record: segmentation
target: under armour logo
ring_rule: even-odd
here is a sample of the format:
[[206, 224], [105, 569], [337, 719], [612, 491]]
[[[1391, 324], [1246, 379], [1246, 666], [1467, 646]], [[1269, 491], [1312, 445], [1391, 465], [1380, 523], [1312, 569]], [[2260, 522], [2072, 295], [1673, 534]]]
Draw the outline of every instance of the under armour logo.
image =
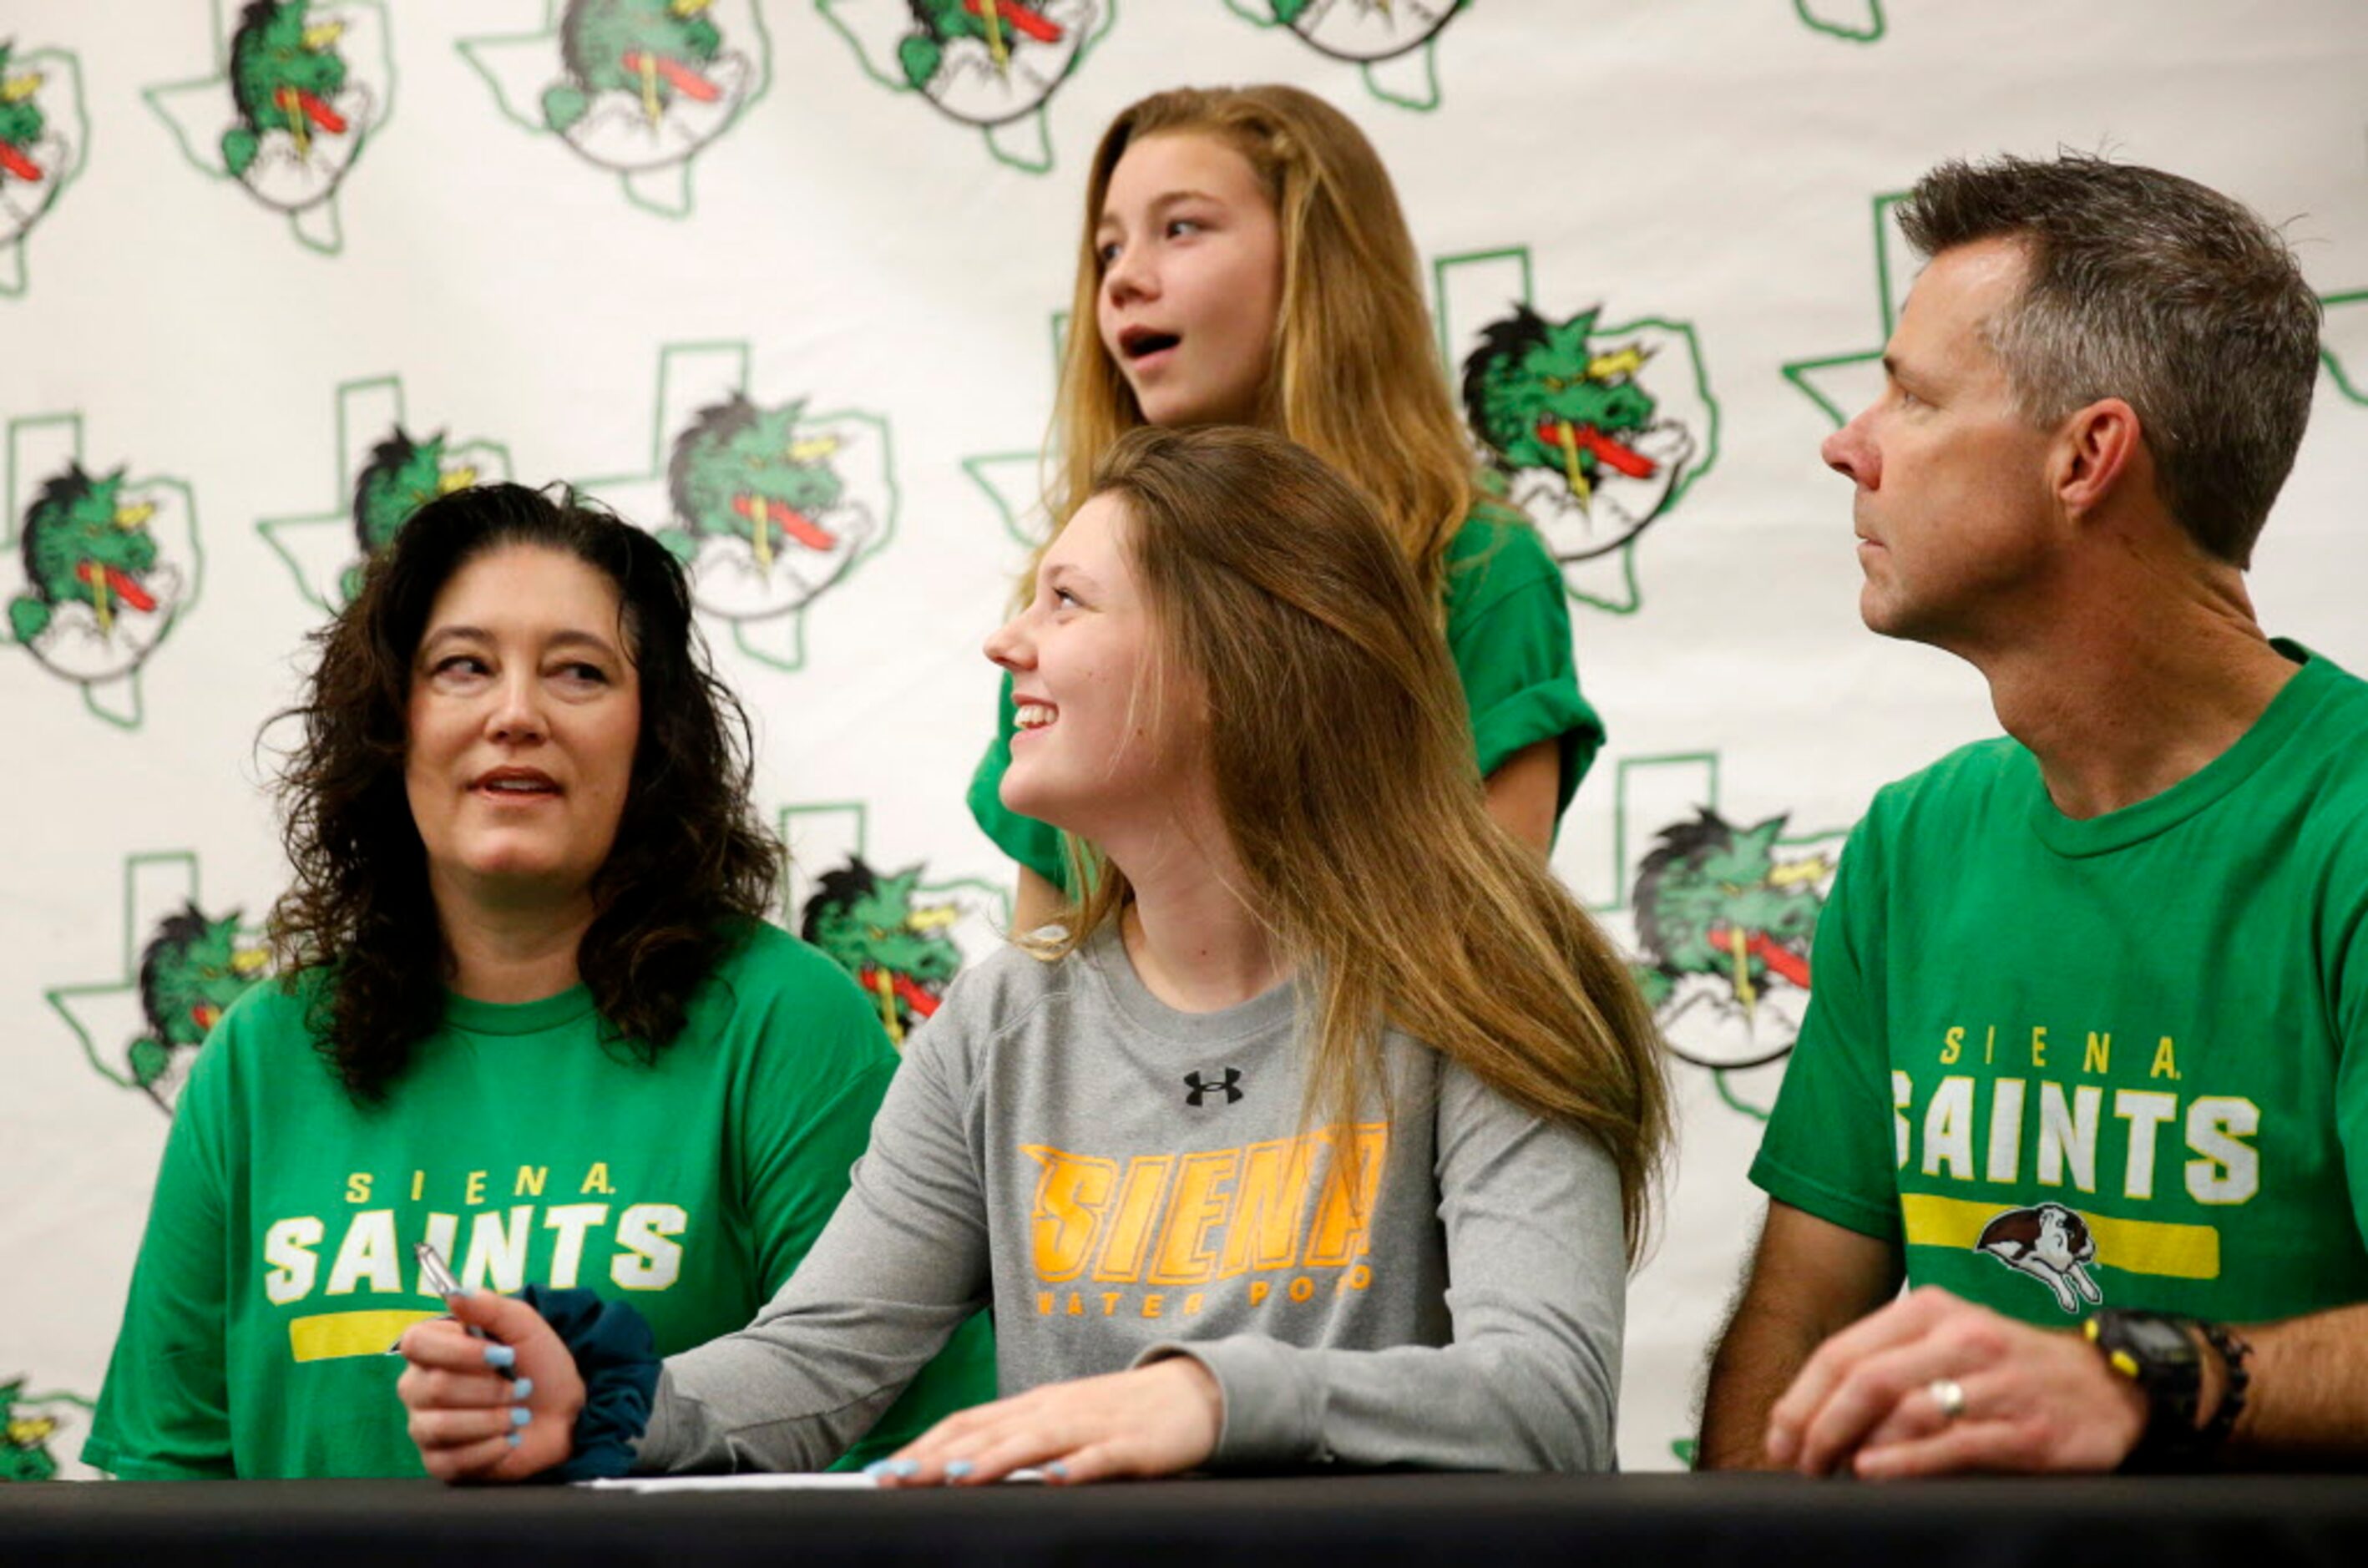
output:
[[1222, 1079], [1212, 1082], [1204, 1081], [1202, 1074], [1198, 1072], [1186, 1074], [1183, 1080], [1189, 1090], [1187, 1103], [1193, 1107], [1201, 1107], [1207, 1094], [1222, 1091], [1228, 1105], [1244, 1098], [1243, 1091], [1237, 1086], [1243, 1075], [1239, 1068], [1224, 1068]]

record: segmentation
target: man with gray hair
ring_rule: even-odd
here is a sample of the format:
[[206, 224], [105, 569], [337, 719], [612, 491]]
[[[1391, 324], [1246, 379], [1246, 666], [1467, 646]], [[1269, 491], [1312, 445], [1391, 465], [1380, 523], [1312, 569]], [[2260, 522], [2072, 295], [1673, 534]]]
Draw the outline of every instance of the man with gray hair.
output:
[[1756, 1256], [1709, 1375], [1702, 1463], [1892, 1477], [1970, 1469], [2079, 1469], [2368, 1452], [2368, 684], [2258, 627], [2241, 574], [2303, 435], [2318, 362], [2318, 307], [2280, 237], [2235, 201], [2168, 173], [2071, 155], [1941, 165], [1920, 181], [1900, 212], [1906, 235], [1928, 257], [1885, 352], [1884, 395], [1825, 444], [1826, 461], [1851, 479], [1868, 627], [1957, 653], [1985, 676], [2006, 736], [1971, 745], [1880, 793], [1852, 838], [1815, 943], [1812, 1007], [1752, 1175], [1771, 1199]]

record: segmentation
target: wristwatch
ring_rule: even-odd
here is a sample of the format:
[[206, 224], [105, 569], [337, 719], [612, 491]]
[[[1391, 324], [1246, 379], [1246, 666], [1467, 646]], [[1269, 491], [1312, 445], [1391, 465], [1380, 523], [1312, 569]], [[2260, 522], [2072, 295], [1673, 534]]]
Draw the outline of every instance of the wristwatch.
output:
[[[2243, 1363], [2250, 1347], [2223, 1325], [2183, 1315], [2153, 1312], [2110, 1309], [2093, 1314], [2083, 1325], [2083, 1335], [2098, 1347], [2112, 1372], [2137, 1384], [2146, 1398], [2150, 1417], [2127, 1461], [2134, 1466], [2192, 1465], [2209, 1457], [2227, 1436], [2243, 1406], [2248, 1378]], [[2203, 1373], [2202, 1345], [2208, 1345], [2222, 1361], [2226, 1381], [2211, 1419], [2200, 1428], [2195, 1425]]]

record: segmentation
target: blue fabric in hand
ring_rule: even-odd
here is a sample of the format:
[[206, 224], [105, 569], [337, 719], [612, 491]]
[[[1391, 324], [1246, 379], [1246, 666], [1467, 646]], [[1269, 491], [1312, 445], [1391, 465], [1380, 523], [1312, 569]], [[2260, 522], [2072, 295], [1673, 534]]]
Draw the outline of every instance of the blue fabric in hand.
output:
[[572, 1456], [564, 1464], [544, 1473], [545, 1480], [566, 1482], [620, 1476], [630, 1471], [634, 1457], [633, 1443], [647, 1427], [661, 1365], [649, 1324], [632, 1306], [605, 1300], [590, 1290], [529, 1285], [518, 1297], [540, 1313], [568, 1347], [585, 1384], [586, 1401], [575, 1423]]

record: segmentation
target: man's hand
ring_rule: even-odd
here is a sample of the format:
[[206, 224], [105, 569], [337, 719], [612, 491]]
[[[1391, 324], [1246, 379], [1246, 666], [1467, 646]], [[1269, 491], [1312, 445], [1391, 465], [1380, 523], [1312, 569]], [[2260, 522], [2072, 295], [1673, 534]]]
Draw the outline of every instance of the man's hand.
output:
[[[1815, 1476], [1848, 1467], [1865, 1479], [1918, 1476], [1964, 1471], [2111, 1471], [2125, 1459], [2145, 1429], [2148, 1405], [2137, 1386], [2113, 1374], [2095, 1348], [2076, 1334], [2027, 1327], [1934, 1287], [1924, 1287], [1834, 1335], [1816, 1352], [1771, 1413], [1766, 1442], [1770, 1460]], [[1962, 1390], [1962, 1413], [1950, 1417], [1932, 1388], [1945, 1379]]]
[[[409, 1364], [397, 1382], [397, 1392], [409, 1412], [408, 1430], [430, 1475], [448, 1482], [516, 1482], [565, 1461], [572, 1452], [575, 1420], [585, 1402], [585, 1387], [569, 1350], [539, 1313], [522, 1301], [484, 1290], [450, 1299], [454, 1320], [420, 1323], [405, 1332], [398, 1345]], [[465, 1326], [483, 1327], [491, 1340], [469, 1336]]]
[[1713, 1358], [1706, 1394], [1697, 1461], [1702, 1470], [1779, 1468], [1762, 1449], [1770, 1412], [1825, 1340], [1895, 1300], [1903, 1274], [1898, 1245], [1860, 1233], [1772, 1199], [1753, 1259]]
[[871, 1467], [883, 1485], [975, 1484], [996, 1481], [1016, 1469], [1041, 1465], [1052, 1481], [1070, 1483], [1170, 1474], [1201, 1465], [1213, 1453], [1222, 1425], [1223, 1400], [1215, 1379], [1194, 1358], [1176, 1357], [1144, 1368], [1042, 1386], [1029, 1392], [952, 1415], [891, 1458]]

